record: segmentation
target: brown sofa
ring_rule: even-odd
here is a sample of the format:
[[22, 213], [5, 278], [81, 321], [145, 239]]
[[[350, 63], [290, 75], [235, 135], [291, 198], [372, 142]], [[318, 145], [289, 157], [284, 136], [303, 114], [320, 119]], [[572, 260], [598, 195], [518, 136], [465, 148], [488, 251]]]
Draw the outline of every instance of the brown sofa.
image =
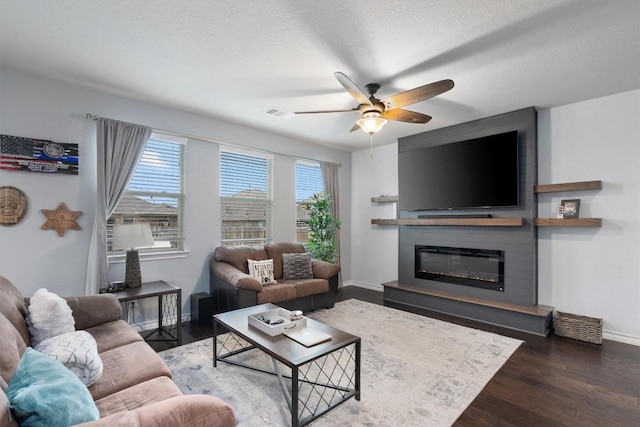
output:
[[[72, 311], [76, 330], [85, 330], [95, 338], [104, 367], [103, 373], [99, 380], [88, 388], [100, 413], [100, 420], [82, 424], [88, 426], [236, 426], [235, 417], [231, 407], [219, 398], [203, 395], [183, 395], [171, 378], [171, 373], [161, 357], [125, 322], [120, 320], [122, 309], [116, 297], [110, 294], [66, 298]], [[18, 423], [10, 418], [8, 398], [4, 392], [16, 371], [22, 355], [31, 344], [29, 332], [25, 319], [28, 313], [25, 299], [10, 281], [0, 275], [0, 427], [17, 427]]]
[[[214, 303], [214, 314], [265, 303], [273, 303], [286, 308], [309, 311], [324, 307], [330, 308], [334, 306], [338, 290], [338, 274], [341, 269], [339, 265], [313, 259], [312, 264], [313, 278], [307, 279], [283, 280], [283, 268], [282, 255], [286, 253], [305, 253], [304, 245], [293, 243], [276, 243], [262, 246], [233, 246], [216, 248], [210, 264], [210, 290]], [[265, 285], [248, 275], [248, 259], [255, 260], [273, 259], [274, 278], [278, 283]]]

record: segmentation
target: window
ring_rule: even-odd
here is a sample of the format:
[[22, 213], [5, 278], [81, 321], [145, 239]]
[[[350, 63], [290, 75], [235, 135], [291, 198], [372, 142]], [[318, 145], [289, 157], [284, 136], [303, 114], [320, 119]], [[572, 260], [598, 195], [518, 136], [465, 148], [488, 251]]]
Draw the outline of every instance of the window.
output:
[[269, 243], [271, 239], [271, 217], [272, 199], [271, 182], [272, 158], [266, 155], [261, 155], [239, 151], [230, 151], [226, 149], [221, 151], [221, 187], [222, 245], [255, 245]]
[[296, 224], [296, 241], [300, 243], [305, 243], [308, 239], [309, 230], [308, 225], [308, 212], [303, 206], [309, 203], [313, 194], [320, 193], [324, 193], [324, 188], [321, 170], [319, 163], [304, 161], [298, 161], [296, 164], [296, 207], [297, 211]]
[[150, 223], [155, 246], [150, 249], [142, 249], [143, 252], [158, 252], [178, 250], [184, 250], [183, 221], [183, 184], [184, 142], [177, 142], [164, 140], [162, 135], [154, 133], [147, 142], [143, 154], [129, 183], [126, 190], [117, 207], [107, 222], [107, 242], [109, 254], [116, 254], [121, 252], [112, 252], [111, 247], [113, 235], [113, 225], [120, 224], [146, 222]]

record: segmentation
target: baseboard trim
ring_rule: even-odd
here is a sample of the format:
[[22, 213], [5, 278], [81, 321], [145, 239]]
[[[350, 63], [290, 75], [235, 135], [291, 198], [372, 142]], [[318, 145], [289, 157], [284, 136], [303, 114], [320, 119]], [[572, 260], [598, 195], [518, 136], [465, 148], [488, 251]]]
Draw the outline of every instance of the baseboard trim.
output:
[[371, 290], [375, 291], [382, 292], [384, 291], [384, 287], [380, 284], [372, 284], [364, 282], [360, 282], [351, 280], [347, 281], [343, 281], [343, 287], [348, 286], [353, 286]]
[[603, 339], [609, 340], [632, 345], [636, 346], [640, 346], [640, 338], [634, 336], [603, 330]]

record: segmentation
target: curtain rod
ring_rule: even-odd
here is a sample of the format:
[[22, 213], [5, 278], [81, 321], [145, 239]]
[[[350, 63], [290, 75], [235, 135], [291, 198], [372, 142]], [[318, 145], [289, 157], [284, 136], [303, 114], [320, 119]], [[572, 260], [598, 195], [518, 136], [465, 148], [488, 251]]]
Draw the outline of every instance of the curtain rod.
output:
[[[152, 128], [154, 132], [165, 134], [177, 137], [202, 140], [203, 141], [215, 143], [220, 145], [247, 150], [268, 154], [281, 156], [298, 160], [303, 160], [313, 162], [320, 162], [332, 164], [336, 164], [339, 168], [343, 165], [341, 163], [337, 163], [322, 161], [315, 159], [308, 158], [282, 153], [251, 147], [247, 147], [210, 138], [177, 132]], [[119, 121], [120, 120], [107, 118], [94, 114], [86, 113], [85, 118], [89, 120], [96, 121], [100, 118]]]

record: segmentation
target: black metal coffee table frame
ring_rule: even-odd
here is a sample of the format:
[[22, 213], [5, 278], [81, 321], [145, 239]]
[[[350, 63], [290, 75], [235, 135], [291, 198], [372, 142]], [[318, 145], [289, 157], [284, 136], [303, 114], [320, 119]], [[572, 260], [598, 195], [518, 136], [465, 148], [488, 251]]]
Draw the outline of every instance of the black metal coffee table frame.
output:
[[[278, 308], [273, 303], [256, 306], [220, 314], [214, 316], [213, 363], [215, 367], [219, 361], [273, 375], [277, 377], [291, 413], [291, 426], [297, 427], [306, 425], [351, 398], [360, 399], [361, 338], [307, 318], [307, 327], [313, 327], [331, 335], [331, 340], [308, 348], [283, 335], [270, 336], [248, 324], [247, 316]], [[254, 349], [260, 350], [271, 357], [274, 369], [270, 370], [250, 365], [233, 359], [238, 355]], [[291, 369], [291, 376], [282, 374], [278, 361]], [[287, 388], [286, 380], [291, 380], [291, 394]]]

